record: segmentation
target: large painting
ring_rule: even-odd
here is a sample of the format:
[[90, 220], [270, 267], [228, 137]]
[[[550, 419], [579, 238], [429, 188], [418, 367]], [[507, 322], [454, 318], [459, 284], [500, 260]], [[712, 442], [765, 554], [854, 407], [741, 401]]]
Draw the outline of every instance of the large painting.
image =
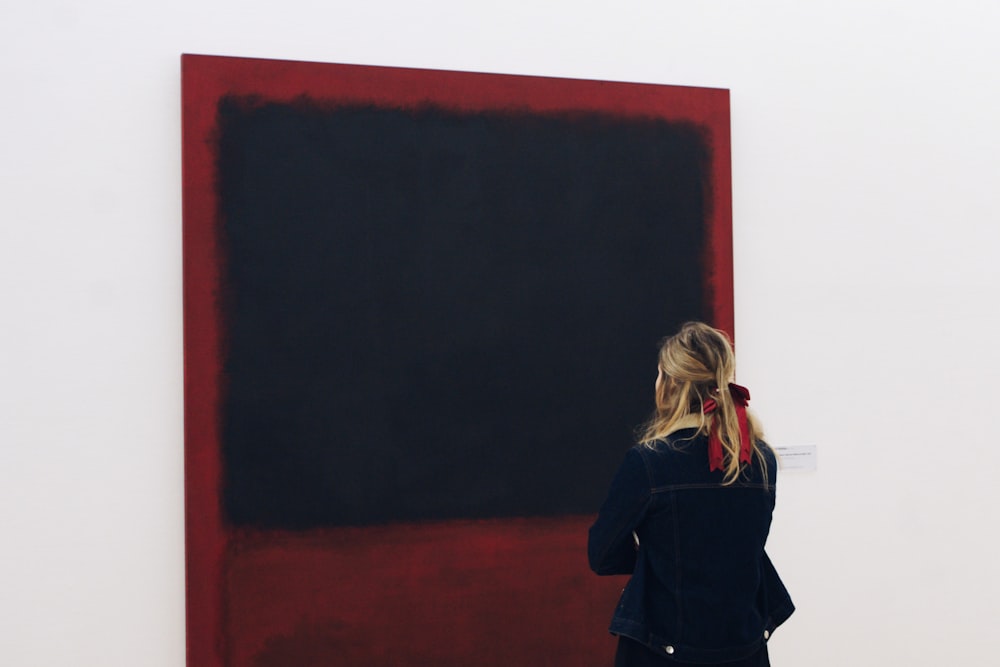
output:
[[636, 427], [651, 411], [657, 340], [686, 320], [701, 319], [733, 331], [729, 98], [726, 90], [532, 77], [184, 55], [183, 76], [186, 473], [188, 664], [193, 667], [283, 667], [381, 665], [424, 667], [603, 666], [610, 664], [615, 642], [605, 631], [623, 581], [596, 577], [586, 567], [586, 532]]

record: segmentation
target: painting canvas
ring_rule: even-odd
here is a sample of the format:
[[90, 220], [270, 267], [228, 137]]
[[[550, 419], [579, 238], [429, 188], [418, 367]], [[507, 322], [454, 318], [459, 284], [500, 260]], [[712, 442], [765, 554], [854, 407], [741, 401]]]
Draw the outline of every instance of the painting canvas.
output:
[[701, 319], [733, 332], [729, 96], [720, 89], [188, 55], [182, 57], [184, 207], [185, 435], [188, 664], [193, 667], [608, 665], [615, 649], [606, 629], [623, 580], [593, 576], [586, 563], [586, 533], [614, 471], [651, 409], [657, 340], [686, 320]]

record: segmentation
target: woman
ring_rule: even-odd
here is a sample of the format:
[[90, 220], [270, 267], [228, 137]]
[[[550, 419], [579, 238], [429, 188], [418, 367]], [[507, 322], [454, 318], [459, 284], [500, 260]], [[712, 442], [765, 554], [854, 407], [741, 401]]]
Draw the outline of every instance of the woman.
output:
[[759, 427], [746, 411], [749, 391], [732, 383], [736, 364], [727, 334], [701, 323], [688, 323], [661, 345], [655, 391], [655, 411], [636, 446], [627, 453], [589, 535], [589, 565], [598, 575], [632, 574], [614, 614], [610, 630], [619, 637], [615, 667], [702, 665], [709, 664], [733, 667], [768, 667], [766, 643], [774, 629], [789, 617], [795, 608], [764, 550], [775, 500], [776, 456], [760, 438]]

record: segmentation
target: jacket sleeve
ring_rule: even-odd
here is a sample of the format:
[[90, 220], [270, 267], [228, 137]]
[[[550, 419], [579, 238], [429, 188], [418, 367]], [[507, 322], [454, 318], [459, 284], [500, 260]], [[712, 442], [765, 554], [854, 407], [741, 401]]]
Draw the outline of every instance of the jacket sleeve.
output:
[[787, 620], [796, 609], [787, 590], [768, 556], [765, 551], [762, 558], [762, 576], [767, 602], [766, 614], [768, 619], [767, 628], [770, 633]]
[[588, 543], [588, 556], [591, 569], [599, 575], [632, 574], [636, 561], [636, 549], [632, 534], [641, 522], [649, 505], [650, 495], [650, 484], [643, 457], [634, 447], [626, 455], [625, 459], [614, 477], [607, 497], [594, 524], [590, 527]]

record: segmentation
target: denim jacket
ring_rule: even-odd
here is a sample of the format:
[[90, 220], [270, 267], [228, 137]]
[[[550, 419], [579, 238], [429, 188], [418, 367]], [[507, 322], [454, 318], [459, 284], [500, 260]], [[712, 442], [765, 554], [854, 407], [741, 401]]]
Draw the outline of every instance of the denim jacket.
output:
[[610, 632], [636, 640], [659, 654], [681, 662], [708, 664], [735, 661], [753, 654], [794, 611], [792, 601], [764, 550], [775, 500], [776, 459], [772, 451], [764, 446], [766, 478], [758, 456], [744, 468], [738, 481], [723, 487], [721, 471], [709, 472], [706, 436], [689, 427], [671, 434], [653, 446], [637, 445], [629, 450], [612, 483], [609, 493], [589, 534], [588, 550], [591, 569], [600, 575], [631, 574], [612, 619]]

